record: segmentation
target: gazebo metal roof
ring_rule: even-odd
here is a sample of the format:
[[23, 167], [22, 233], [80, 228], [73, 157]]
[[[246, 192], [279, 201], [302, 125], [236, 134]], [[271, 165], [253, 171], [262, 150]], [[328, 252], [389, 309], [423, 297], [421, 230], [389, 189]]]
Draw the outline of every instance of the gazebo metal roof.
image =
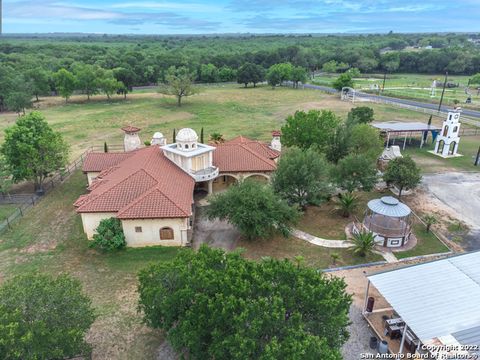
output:
[[411, 209], [406, 205], [402, 203], [397, 199], [391, 196], [386, 196], [379, 199], [375, 199], [368, 202], [368, 208], [374, 213], [390, 217], [395, 217], [399, 218], [401, 217], [405, 217], [411, 214]]

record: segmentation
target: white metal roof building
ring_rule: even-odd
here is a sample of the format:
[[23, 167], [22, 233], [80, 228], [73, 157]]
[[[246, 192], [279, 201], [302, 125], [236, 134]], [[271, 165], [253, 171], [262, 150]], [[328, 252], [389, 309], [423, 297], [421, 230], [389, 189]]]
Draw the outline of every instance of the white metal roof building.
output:
[[461, 344], [474, 345], [480, 345], [480, 251], [455, 256], [448, 258], [367, 276], [369, 280], [393, 308], [424, 345], [430, 339], [452, 336]]

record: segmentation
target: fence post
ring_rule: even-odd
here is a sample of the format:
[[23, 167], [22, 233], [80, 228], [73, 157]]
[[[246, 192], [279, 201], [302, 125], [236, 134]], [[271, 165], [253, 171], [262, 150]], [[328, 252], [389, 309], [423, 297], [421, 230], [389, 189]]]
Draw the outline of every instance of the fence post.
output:
[[9, 217], [6, 218], [7, 222], [8, 228], [11, 229], [11, 226], [9, 221]]
[[18, 208], [22, 217], [23, 217], [23, 213], [21, 207]]

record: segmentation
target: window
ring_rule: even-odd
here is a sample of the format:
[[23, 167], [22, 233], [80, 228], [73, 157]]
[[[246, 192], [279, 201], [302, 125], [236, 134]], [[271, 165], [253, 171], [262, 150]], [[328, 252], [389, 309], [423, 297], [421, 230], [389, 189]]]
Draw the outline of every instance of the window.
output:
[[142, 227], [140, 226], [136, 226], [135, 229], [136, 234], [137, 233], [141, 233], [142, 231]]
[[458, 129], [458, 126], [455, 126], [453, 130], [453, 133], [457, 133]]
[[448, 133], [449, 127], [447, 124], [444, 129], [443, 136], [446, 137]]
[[187, 145], [186, 143], [184, 146], [185, 149], [188, 149], [189, 147], [188, 143]]
[[165, 228], [160, 229], [160, 239], [163, 240], [173, 240], [174, 238], [174, 233], [172, 228], [168, 227], [163, 227]]

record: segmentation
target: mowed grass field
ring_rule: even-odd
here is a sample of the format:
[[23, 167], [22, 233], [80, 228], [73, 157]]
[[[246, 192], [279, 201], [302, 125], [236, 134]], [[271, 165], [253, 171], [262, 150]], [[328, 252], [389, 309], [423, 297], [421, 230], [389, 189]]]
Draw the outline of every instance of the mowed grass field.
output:
[[[439, 103], [441, 97], [442, 89], [437, 87], [433, 98], [431, 95], [431, 87], [434, 80], [443, 84], [445, 74], [388, 74], [385, 84], [385, 89], [381, 95], [418, 100], [425, 102]], [[459, 84], [459, 87], [453, 88], [446, 88], [444, 96], [444, 104], [454, 106], [454, 100], [458, 100], [460, 106], [476, 109], [480, 108], [480, 95], [476, 89], [479, 85], [472, 85], [469, 90], [473, 101], [470, 105], [465, 103], [468, 96], [465, 92], [470, 76], [459, 76], [455, 75], [448, 77], [448, 82]], [[375, 84], [380, 88], [382, 88], [384, 74], [362, 74], [362, 78], [354, 78], [355, 88], [365, 91], [370, 91]], [[332, 82], [338, 77], [338, 74], [323, 74], [315, 77], [312, 82], [320, 85], [331, 86]]]
[[[152, 92], [148, 93], [143, 92], [130, 94], [125, 102], [120, 96], [110, 102], [103, 96], [96, 96], [89, 102], [82, 96], [74, 96], [67, 105], [61, 98], [44, 98], [36, 105], [55, 129], [61, 132], [72, 147], [72, 158], [79, 155], [90, 146], [102, 146], [105, 141], [111, 145], [121, 145], [123, 140], [122, 126], [131, 124], [142, 128], [140, 135], [142, 141], [150, 140], [154, 132], [161, 131], [172, 141], [173, 128], [192, 127], [199, 133], [204, 126], [205, 141], [212, 132], [221, 132], [226, 139], [241, 135], [263, 140], [269, 140], [271, 131], [279, 128], [284, 124], [286, 117], [298, 110], [323, 109], [331, 109], [344, 118], [352, 107], [362, 105], [343, 102], [336, 96], [313, 90], [299, 90], [283, 87], [273, 90], [268, 86], [245, 89], [237, 85], [226, 85], [205, 88], [198, 94], [185, 99], [183, 107], [177, 107], [175, 99]], [[425, 115], [407, 110], [391, 108], [387, 106], [375, 104], [365, 104], [374, 108], [377, 120], [384, 121], [396, 120], [415, 121], [426, 121]], [[13, 124], [17, 116], [13, 114], [0, 114], [0, 142], [3, 136], [4, 128]]]

